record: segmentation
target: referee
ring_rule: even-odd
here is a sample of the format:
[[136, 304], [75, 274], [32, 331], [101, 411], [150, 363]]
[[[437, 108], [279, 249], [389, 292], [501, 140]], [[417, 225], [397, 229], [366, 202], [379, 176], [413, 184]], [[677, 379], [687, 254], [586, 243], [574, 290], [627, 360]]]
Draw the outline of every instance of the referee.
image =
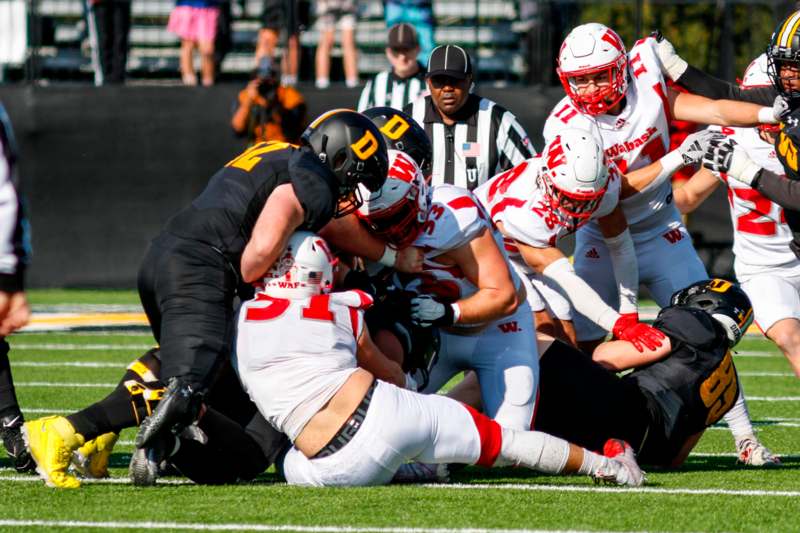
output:
[[496, 174], [510, 168], [533, 156], [535, 152], [526, 133], [513, 114], [491, 100], [470, 93], [473, 77], [472, 65], [468, 54], [461, 47], [454, 45], [443, 45], [434, 49], [430, 58], [427, 85], [431, 95], [420, 97], [403, 110], [410, 115], [423, 127], [434, 145], [431, 184], [452, 184], [472, 190]]
[[406, 23], [393, 25], [389, 31], [386, 51], [386, 56], [392, 68], [379, 73], [367, 83], [362, 92], [358, 104], [357, 110], [361, 112], [369, 108], [386, 106], [401, 110], [409, 103], [415, 100], [425, 88], [425, 68], [418, 61], [420, 50], [418, 35], [414, 27]]

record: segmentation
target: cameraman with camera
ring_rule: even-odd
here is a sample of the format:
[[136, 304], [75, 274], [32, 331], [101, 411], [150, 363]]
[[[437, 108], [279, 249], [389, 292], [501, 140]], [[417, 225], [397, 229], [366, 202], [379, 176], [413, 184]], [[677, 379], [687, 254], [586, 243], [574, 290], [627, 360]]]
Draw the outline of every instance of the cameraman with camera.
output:
[[238, 136], [248, 136], [248, 145], [268, 141], [283, 141], [297, 144], [306, 124], [306, 104], [301, 94], [294, 88], [280, 85], [280, 66], [275, 59], [262, 56], [254, 72], [253, 78], [239, 94], [236, 108], [231, 121], [231, 127]]

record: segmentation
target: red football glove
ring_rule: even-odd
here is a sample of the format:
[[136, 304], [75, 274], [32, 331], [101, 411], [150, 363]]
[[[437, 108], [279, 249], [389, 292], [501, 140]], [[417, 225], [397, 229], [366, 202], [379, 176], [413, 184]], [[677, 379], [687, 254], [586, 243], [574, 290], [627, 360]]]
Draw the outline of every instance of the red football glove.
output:
[[638, 320], [638, 313], [627, 313], [621, 315], [612, 328], [612, 332], [615, 338], [631, 342], [639, 352], [643, 352], [645, 347], [649, 350], [655, 350], [661, 345], [662, 341], [665, 337], [664, 333], [657, 329]]

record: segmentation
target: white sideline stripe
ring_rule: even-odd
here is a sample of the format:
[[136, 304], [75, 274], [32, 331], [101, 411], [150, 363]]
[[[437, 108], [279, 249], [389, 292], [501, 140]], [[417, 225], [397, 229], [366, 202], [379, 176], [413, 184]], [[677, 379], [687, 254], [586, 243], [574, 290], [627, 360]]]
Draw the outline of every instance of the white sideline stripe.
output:
[[148, 350], [154, 347], [154, 344], [91, 344], [69, 343], [31, 343], [11, 342], [11, 349], [31, 349], [54, 350], [132, 350], [130, 351]]
[[[762, 421], [764, 422], [753, 421], [753, 425], [762, 427], [766, 426], [771, 427], [793, 427], [795, 428], [800, 427], [800, 423], [790, 422], [782, 422]], [[725, 425], [716, 425], [706, 428], [709, 430], [723, 430], [728, 431], [730, 430], [729, 426]]]
[[771, 402], [794, 401], [800, 401], [800, 396], [749, 396], [745, 396], [747, 401], [762, 401]]
[[731, 489], [698, 489], [678, 488], [674, 489], [651, 487], [618, 487], [555, 485], [496, 484], [423, 484], [425, 488], [479, 490], [511, 490], [557, 492], [593, 492], [616, 493], [639, 493], [685, 495], [721, 495], [744, 496], [785, 497], [800, 497], [800, 491], [739, 490]]
[[[707, 457], [729, 457], [734, 458], [738, 457], [738, 454], [734, 452], [699, 452], [695, 453], [690, 453], [690, 457], [704, 458]], [[779, 453], [778, 456], [783, 460], [793, 460], [800, 459], [800, 454], [787, 454]]]
[[762, 371], [747, 371], [743, 372], [738, 372], [738, 376], [749, 377], [795, 377], [795, 373], [791, 372]]
[[80, 528], [135, 529], [154, 529], [224, 531], [299, 531], [313, 533], [365, 533], [369, 532], [386, 533], [422, 533], [426, 532], [437, 533], [539, 533], [560, 531], [564, 533], [588, 533], [575, 530], [544, 530], [522, 529], [446, 528], [379, 527], [359, 526], [314, 526], [283, 524], [279, 525], [273, 525], [238, 523], [217, 524], [195, 523], [161, 522], [104, 522], [82, 521], [46, 520], [26, 520], [0, 519], [0, 526], [34, 526]]
[[739, 357], [769, 358], [783, 358], [783, 355], [779, 353], [759, 351], [749, 351], [745, 350], [743, 351], [738, 351], [734, 352], [734, 358]]
[[124, 369], [127, 365], [124, 363], [101, 362], [95, 361], [69, 362], [52, 362], [30, 361], [13, 361], [13, 367], [76, 367], [99, 368], [117, 368]]
[[81, 383], [59, 382], [21, 382], [13, 384], [18, 388], [25, 387], [62, 387], [67, 388], [71, 387], [82, 388], [105, 388], [116, 387], [117, 383]]

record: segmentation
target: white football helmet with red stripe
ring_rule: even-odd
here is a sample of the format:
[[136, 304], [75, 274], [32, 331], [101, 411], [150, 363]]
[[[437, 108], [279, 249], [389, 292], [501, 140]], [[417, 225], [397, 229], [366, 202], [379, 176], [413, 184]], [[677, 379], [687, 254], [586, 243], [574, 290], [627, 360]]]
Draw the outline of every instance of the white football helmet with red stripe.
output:
[[[764, 87], [773, 87], [772, 79], [768, 71], [768, 61], [767, 54], [763, 53], [751, 62], [747, 68], [740, 83], [741, 89], [750, 89]], [[758, 129], [766, 132], [777, 133], [780, 131], [780, 124], [759, 124]]]
[[389, 169], [386, 181], [379, 191], [371, 192], [365, 187], [360, 192], [366, 199], [358, 210], [357, 215], [366, 225], [371, 233], [400, 249], [406, 247], [416, 240], [428, 216], [428, 188], [420, 168], [410, 156], [403, 152], [395, 150], [388, 150], [389, 158]]
[[[599, 23], [588, 23], [574, 28], [565, 39], [559, 51], [557, 72], [567, 94], [580, 112], [592, 115], [604, 114], [622, 99], [626, 93], [628, 80], [627, 67], [628, 60], [624, 43], [615, 31]], [[607, 84], [590, 94], [581, 94], [578, 85], [578, 77], [591, 76], [604, 73], [607, 75]], [[606, 79], [596, 80], [602, 84]]]
[[334, 268], [337, 260], [324, 240], [316, 234], [305, 231], [297, 231], [290, 237], [286, 248], [282, 254], [268, 271], [263, 280], [263, 286], [260, 291], [277, 298], [299, 299], [330, 292], [333, 285]]
[[607, 188], [609, 176], [608, 169], [603, 149], [588, 131], [572, 128], [564, 130], [545, 146], [540, 157], [542, 164], [540, 175], [545, 197], [559, 224], [573, 230], [586, 223], [600, 204]]

